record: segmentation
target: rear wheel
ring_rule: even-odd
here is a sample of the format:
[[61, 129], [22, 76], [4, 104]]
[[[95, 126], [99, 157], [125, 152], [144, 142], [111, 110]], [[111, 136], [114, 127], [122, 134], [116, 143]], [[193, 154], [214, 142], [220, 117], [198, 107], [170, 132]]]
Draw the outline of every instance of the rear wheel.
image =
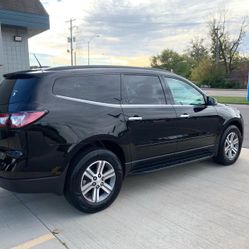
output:
[[237, 126], [231, 125], [225, 131], [222, 136], [221, 141], [219, 146], [219, 150], [217, 156], [213, 159], [218, 163], [219, 163], [223, 165], [230, 165], [236, 162], [240, 154], [242, 143], [242, 136], [240, 131]]
[[99, 149], [95, 149], [81, 156], [77, 162], [73, 164], [67, 180], [66, 192], [65, 194], [70, 203], [80, 210], [84, 212], [94, 213], [102, 210], [108, 207], [116, 198], [121, 188], [123, 177], [123, 173], [121, 164], [119, 160], [116, 155], [111, 152], [107, 150]]

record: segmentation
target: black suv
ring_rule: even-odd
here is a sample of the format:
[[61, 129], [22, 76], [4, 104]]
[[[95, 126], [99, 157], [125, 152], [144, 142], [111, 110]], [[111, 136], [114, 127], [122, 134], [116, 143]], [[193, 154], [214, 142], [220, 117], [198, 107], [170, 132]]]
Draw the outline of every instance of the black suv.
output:
[[239, 156], [243, 138], [243, 121], [239, 111], [231, 107], [219, 104], [212, 98], [207, 96], [196, 86], [184, 78], [163, 70], [129, 67], [88, 66], [84, 67], [64, 67], [33, 71], [18, 72], [6, 75], [0, 86], [0, 186], [11, 191], [22, 192], [52, 192], [60, 194], [64, 193], [68, 200], [77, 208], [86, 212], [97, 212], [109, 206], [115, 199], [120, 191], [123, 180], [126, 175], [153, 171], [174, 165], [190, 162], [211, 157], [217, 162], [224, 165], [233, 164]]

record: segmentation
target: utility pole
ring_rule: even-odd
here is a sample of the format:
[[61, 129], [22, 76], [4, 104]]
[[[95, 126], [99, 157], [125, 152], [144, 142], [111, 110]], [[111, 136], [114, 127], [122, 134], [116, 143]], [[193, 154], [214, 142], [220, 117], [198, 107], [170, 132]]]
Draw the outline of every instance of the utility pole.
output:
[[74, 20], [70, 19], [70, 46], [71, 60], [71, 66], [73, 66], [73, 21]]
[[69, 28], [70, 32], [70, 36], [68, 40], [70, 44], [70, 51], [71, 61], [71, 65], [72, 67], [74, 63], [74, 59], [73, 56], [74, 58], [73, 44], [74, 40], [73, 33], [73, 27], [74, 29], [73, 22], [76, 20], [71, 18], [68, 22], [67, 20], [67, 24], [69, 21], [70, 26]]

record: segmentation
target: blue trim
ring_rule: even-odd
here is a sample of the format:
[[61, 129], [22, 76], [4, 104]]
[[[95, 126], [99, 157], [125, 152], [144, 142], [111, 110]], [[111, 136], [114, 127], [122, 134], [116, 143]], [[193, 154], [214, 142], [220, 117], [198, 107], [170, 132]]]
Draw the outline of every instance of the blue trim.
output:
[[0, 10], [0, 23], [6, 25], [16, 26], [28, 28], [38, 30], [44, 30], [42, 31], [48, 30], [50, 26], [49, 23], [49, 16], [46, 16], [29, 13], [10, 11], [4, 10]]

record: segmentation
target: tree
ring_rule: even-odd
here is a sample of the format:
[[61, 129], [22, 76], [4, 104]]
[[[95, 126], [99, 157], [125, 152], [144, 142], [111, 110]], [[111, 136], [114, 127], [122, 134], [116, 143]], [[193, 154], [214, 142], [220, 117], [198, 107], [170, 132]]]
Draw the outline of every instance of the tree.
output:
[[[245, 57], [242, 57], [239, 50], [245, 36], [247, 27], [245, 17], [241, 22], [237, 30], [238, 30], [237, 35], [228, 31], [229, 24], [226, 19], [226, 13], [222, 13], [217, 16], [214, 16], [209, 24], [209, 32], [206, 38], [195, 38], [190, 42], [190, 46], [185, 54], [180, 54], [172, 50], [167, 49], [162, 51], [160, 54], [151, 58], [151, 66], [172, 71], [203, 85], [208, 85], [212, 87], [229, 87], [244, 86], [245, 79], [244, 72], [246, 72], [248, 64]], [[205, 40], [211, 40], [211, 46], [207, 48], [204, 44]]]
[[191, 73], [191, 80], [197, 84], [200, 85], [207, 85], [211, 87], [221, 87], [226, 85], [227, 83], [225, 79], [225, 72], [224, 68], [220, 65], [216, 66], [210, 58], [206, 58], [201, 61], [200, 61], [199, 65], [194, 68]]
[[220, 17], [214, 17], [209, 24], [209, 31], [211, 38], [211, 50], [212, 56], [216, 63], [222, 62], [224, 65], [226, 73], [230, 74], [233, 69], [234, 69], [235, 63], [234, 63], [239, 55], [238, 51], [241, 44], [246, 33], [246, 19], [244, 18], [240, 26], [238, 34], [233, 36], [227, 31], [227, 26], [226, 15], [225, 13], [220, 15]]
[[202, 60], [207, 58], [209, 53], [207, 48], [205, 47], [203, 43], [204, 43], [204, 39], [203, 38], [199, 39], [200, 38], [196, 38], [192, 40], [191, 39], [190, 45], [190, 49], [189, 47], [188, 52], [189, 56], [196, 62], [197, 66]]
[[189, 78], [191, 73], [191, 71], [193, 64], [193, 60], [189, 57], [186, 55], [181, 55], [174, 51], [169, 49], [165, 49], [161, 54], [157, 56], [153, 56], [151, 59], [151, 66], [154, 67], [169, 70], [167, 71], [172, 71], [183, 76]]

